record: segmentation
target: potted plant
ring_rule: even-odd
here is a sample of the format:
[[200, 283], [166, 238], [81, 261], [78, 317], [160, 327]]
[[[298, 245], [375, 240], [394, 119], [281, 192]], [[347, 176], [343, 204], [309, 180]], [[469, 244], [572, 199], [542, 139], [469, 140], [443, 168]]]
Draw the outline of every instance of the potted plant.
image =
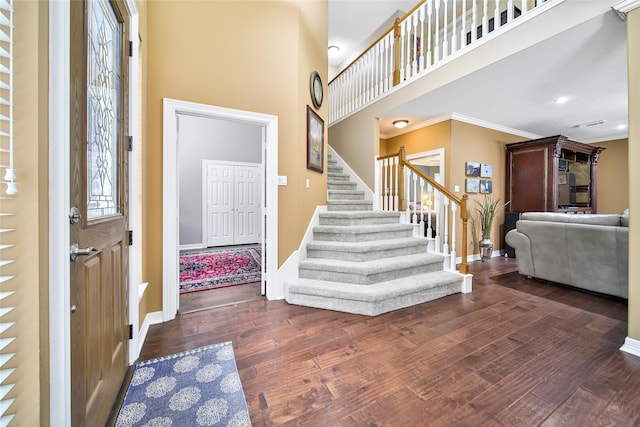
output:
[[[491, 231], [493, 222], [499, 207], [500, 199], [494, 200], [490, 195], [485, 195], [481, 203], [476, 198], [475, 202], [479, 205], [475, 208], [479, 215], [479, 219], [482, 235], [482, 239], [479, 244], [481, 255], [481, 260], [484, 261], [490, 258], [493, 251], [493, 244], [491, 240]], [[509, 201], [500, 207], [505, 208], [509, 203]]]

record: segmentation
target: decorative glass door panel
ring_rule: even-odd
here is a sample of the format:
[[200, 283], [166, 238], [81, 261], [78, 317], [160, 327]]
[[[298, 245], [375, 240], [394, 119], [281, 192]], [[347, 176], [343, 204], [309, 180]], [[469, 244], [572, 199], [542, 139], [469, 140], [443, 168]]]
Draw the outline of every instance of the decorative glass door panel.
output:
[[119, 130], [121, 118], [120, 97], [120, 85], [122, 29], [113, 9], [107, 0], [101, 0], [89, 3], [87, 78], [87, 219], [94, 219], [120, 213], [119, 151], [120, 149]]

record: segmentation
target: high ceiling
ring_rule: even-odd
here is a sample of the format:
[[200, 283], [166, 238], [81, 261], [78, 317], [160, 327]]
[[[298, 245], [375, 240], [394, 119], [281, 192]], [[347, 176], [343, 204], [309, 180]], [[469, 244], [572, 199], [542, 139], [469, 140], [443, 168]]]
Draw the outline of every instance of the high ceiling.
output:
[[[612, 10], [598, 17], [438, 89], [384, 113], [380, 118], [380, 134], [387, 137], [406, 132], [419, 125], [440, 116], [455, 114], [480, 123], [485, 123], [531, 135], [547, 136], [561, 134], [582, 142], [596, 142], [627, 137], [628, 109], [627, 98], [626, 25]], [[340, 57], [329, 57], [330, 66], [338, 67], [344, 61], [355, 57], [391, 25], [396, 16], [401, 16], [416, 4], [412, 1], [329, 0], [329, 45], [335, 44], [341, 47]], [[409, 119], [410, 126], [401, 131], [394, 129], [390, 122], [400, 118]], [[553, 101], [566, 96], [567, 102], [559, 105]]]

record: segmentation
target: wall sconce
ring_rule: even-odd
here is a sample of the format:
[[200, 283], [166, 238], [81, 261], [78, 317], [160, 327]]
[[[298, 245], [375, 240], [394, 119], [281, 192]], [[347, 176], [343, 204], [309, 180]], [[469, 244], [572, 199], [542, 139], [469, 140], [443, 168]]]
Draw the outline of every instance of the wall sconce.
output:
[[407, 121], [409, 120], [402, 119], [401, 120], [397, 120], [392, 123], [394, 127], [401, 129], [407, 126], [409, 122]]

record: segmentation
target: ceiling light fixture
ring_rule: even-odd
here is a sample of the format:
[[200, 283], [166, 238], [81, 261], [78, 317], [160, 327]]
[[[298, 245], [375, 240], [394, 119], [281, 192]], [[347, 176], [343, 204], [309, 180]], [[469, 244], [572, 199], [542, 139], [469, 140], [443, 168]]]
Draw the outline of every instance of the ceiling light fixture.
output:
[[402, 119], [400, 120], [393, 121], [393, 126], [395, 126], [397, 128], [401, 129], [407, 126], [409, 122], [407, 121], [409, 120]]
[[553, 100], [553, 103], [559, 104], [563, 104], [567, 102], [568, 100], [568, 98], [566, 97], [558, 97]]
[[328, 48], [328, 53], [331, 54], [337, 54], [340, 50], [339, 46], [335, 45], [330, 45]]

